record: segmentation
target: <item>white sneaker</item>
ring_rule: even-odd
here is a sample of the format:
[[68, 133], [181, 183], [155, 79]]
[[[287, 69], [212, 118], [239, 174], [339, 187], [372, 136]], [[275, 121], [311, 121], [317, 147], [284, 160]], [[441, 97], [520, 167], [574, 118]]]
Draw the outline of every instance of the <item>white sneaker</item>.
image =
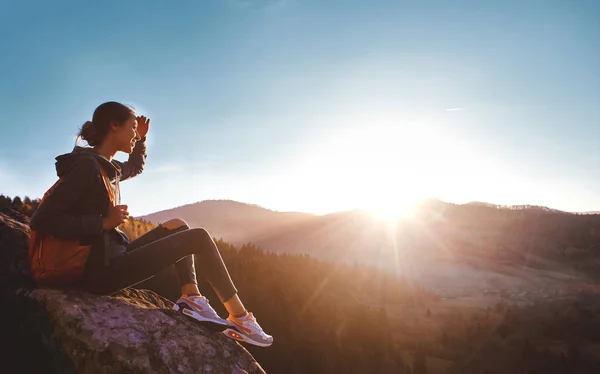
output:
[[173, 309], [198, 321], [203, 323], [203, 325], [212, 331], [224, 331], [228, 326], [228, 321], [220, 317], [210, 305], [208, 300], [203, 296], [188, 296], [182, 295], [176, 302], [173, 307]]
[[273, 337], [265, 333], [251, 312], [249, 312], [247, 318], [241, 320], [229, 315], [228, 319], [229, 327], [222, 333], [235, 340], [263, 347], [269, 347], [273, 342]]

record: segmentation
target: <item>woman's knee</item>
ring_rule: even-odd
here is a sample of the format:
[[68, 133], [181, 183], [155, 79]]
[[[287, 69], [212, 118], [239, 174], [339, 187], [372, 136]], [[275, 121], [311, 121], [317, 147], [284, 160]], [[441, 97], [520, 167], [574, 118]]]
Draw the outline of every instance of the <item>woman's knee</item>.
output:
[[195, 253], [198, 255], [211, 255], [219, 251], [216, 245], [208, 231], [202, 228], [194, 228], [186, 231], [185, 235], [186, 234], [190, 243], [195, 247]]
[[211, 242], [212, 244], [212, 239], [210, 235], [206, 229], [202, 228], [194, 228], [189, 230], [189, 235], [191, 235], [192, 236], [194, 241], [197, 242]]
[[175, 218], [166, 221], [160, 224], [163, 227], [169, 230], [175, 230], [183, 228], [188, 229], [190, 228], [188, 224], [183, 220], [179, 218]]

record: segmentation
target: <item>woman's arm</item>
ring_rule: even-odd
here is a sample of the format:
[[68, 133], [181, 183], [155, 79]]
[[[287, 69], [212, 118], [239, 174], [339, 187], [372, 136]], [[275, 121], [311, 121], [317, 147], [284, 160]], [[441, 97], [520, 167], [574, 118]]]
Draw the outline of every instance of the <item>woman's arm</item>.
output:
[[99, 214], [77, 215], [71, 213], [74, 205], [86, 191], [90, 191], [97, 180], [102, 178], [97, 161], [90, 157], [83, 156], [78, 158], [68, 172], [63, 176], [61, 181], [50, 195], [45, 198], [33, 215], [30, 222], [31, 229], [38, 232], [68, 239], [75, 239], [83, 236], [101, 234], [103, 230], [103, 217]]
[[137, 141], [135, 146], [127, 161], [125, 162], [121, 162], [117, 160], [113, 160], [121, 169], [121, 176], [120, 180], [123, 181], [134, 177], [142, 173], [147, 155], [146, 150], [146, 137], [144, 137]]

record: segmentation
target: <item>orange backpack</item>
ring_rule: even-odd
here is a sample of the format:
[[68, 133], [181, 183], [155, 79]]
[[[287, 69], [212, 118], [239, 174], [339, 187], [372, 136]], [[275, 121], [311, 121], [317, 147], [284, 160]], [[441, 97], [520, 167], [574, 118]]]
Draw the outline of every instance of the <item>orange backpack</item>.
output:
[[[44, 235], [32, 230], [29, 243], [29, 260], [31, 272], [34, 279], [41, 286], [67, 286], [73, 283], [83, 274], [86, 262], [90, 253], [91, 245], [80, 245], [79, 239], [66, 239], [60, 238], [50, 235]], [[115, 196], [106, 173], [102, 167], [100, 167], [104, 183], [109, 195], [110, 205], [114, 204]], [[49, 196], [62, 180], [60, 177], [57, 182], [45, 193], [38, 206], [39, 208], [47, 196]]]

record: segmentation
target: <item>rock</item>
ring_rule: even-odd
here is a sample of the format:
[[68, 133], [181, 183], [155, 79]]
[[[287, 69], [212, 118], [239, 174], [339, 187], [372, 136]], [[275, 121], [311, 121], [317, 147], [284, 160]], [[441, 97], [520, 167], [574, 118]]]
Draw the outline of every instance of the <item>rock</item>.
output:
[[[26, 224], [0, 213], [0, 251], [2, 288], [0, 294], [0, 301], [3, 311], [0, 321], [0, 358], [7, 373], [241, 373], [265, 373], [244, 347], [221, 334], [211, 332], [191, 319], [172, 310], [172, 302], [149, 290], [127, 289], [110, 296], [98, 296], [76, 291], [33, 288], [27, 278], [27, 266], [23, 266], [23, 254], [26, 262], [28, 229]], [[14, 261], [7, 264], [4, 260]]]
[[29, 226], [29, 218], [13, 210], [3, 209], [0, 213], [0, 285], [3, 287], [9, 285], [32, 285], [31, 279], [29, 275], [28, 256], [28, 247], [30, 231]]
[[37, 343], [36, 348], [42, 351], [33, 355], [37, 358], [44, 357], [48, 361], [45, 365], [58, 373], [254, 373], [263, 373], [262, 369], [245, 349], [222, 334], [209, 332], [194, 321], [171, 310], [171, 303], [150, 291], [140, 290], [125, 290], [114, 296], [91, 296], [81, 292], [53, 290], [27, 290], [21, 289], [12, 294], [10, 305], [18, 311], [11, 316], [21, 327], [17, 334]]

